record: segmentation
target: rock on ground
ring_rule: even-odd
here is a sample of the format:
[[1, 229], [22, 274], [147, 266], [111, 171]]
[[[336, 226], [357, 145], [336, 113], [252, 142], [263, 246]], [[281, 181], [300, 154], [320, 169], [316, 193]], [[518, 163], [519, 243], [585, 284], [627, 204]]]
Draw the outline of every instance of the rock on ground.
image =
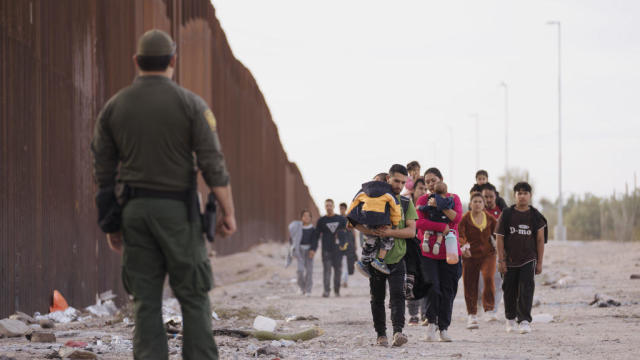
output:
[[1, 334], [7, 337], [20, 337], [25, 335], [31, 333], [32, 329], [24, 323], [22, 321], [9, 319], [0, 320], [0, 334]]

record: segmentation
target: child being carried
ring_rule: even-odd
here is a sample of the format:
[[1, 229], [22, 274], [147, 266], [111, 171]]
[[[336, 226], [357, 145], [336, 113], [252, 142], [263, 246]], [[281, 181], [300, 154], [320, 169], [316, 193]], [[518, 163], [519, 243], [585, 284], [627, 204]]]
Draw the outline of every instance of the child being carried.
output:
[[[428, 219], [434, 222], [445, 223], [449, 223], [450, 219], [444, 214], [442, 210], [454, 208], [454, 197], [445, 197], [448, 191], [447, 185], [443, 182], [440, 182], [435, 185], [435, 194], [431, 194], [428, 199], [427, 204], [418, 207], [418, 210], [426, 213]], [[438, 256], [443, 240], [443, 233], [439, 232], [436, 232], [436, 241], [433, 247], [433, 254]], [[428, 239], [435, 233], [432, 231], [425, 231], [424, 236], [424, 240], [422, 244], [422, 251], [426, 253], [430, 252], [429, 243]], [[429, 206], [428, 203], [433, 198], [435, 198], [436, 206]]]
[[[393, 194], [391, 185], [385, 182], [379, 181], [372, 181], [364, 184], [352, 202], [347, 212], [347, 218], [352, 226], [361, 225], [369, 229], [382, 229], [395, 228], [402, 218], [401, 207], [398, 199]], [[356, 263], [356, 267], [366, 278], [371, 276], [368, 268], [369, 263], [375, 269], [385, 274], [389, 274], [390, 270], [384, 262], [387, 252], [393, 248], [394, 240], [392, 237], [382, 237], [370, 235], [363, 235], [364, 241], [362, 245], [362, 255], [361, 260]]]

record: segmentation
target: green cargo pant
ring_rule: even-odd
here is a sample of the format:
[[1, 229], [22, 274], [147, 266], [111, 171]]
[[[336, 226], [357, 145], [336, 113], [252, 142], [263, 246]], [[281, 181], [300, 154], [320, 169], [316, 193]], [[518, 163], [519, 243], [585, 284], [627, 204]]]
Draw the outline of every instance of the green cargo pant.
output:
[[199, 359], [218, 359], [218, 350], [212, 334], [211, 319], [212, 318], [208, 292], [212, 286], [212, 272], [199, 222], [188, 222], [186, 204], [180, 201], [164, 199], [139, 198], [129, 201], [123, 212], [123, 236], [124, 246], [122, 272], [124, 287], [134, 298], [135, 323], [134, 338], [134, 359], [168, 359], [167, 336], [162, 319], [162, 296], [165, 277], [168, 272], [170, 286], [180, 303], [183, 319], [183, 347], [182, 352], [184, 360]]

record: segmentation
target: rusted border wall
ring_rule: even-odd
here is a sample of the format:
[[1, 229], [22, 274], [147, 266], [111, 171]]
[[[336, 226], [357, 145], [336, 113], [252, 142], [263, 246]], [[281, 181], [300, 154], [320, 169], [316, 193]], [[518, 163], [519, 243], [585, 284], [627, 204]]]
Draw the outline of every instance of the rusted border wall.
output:
[[16, 311], [46, 311], [52, 289], [59, 289], [74, 307], [82, 307], [92, 303], [96, 292], [113, 289], [124, 296], [120, 282], [120, 259], [109, 251], [97, 226], [89, 145], [97, 113], [109, 97], [132, 81], [135, 75], [132, 58], [138, 36], [150, 28], [160, 28], [171, 33], [178, 45], [179, 54], [176, 80], [182, 85], [202, 95], [215, 113], [223, 146], [232, 178], [239, 230], [231, 239], [218, 239], [214, 246], [219, 255], [237, 252], [261, 241], [272, 240], [281, 241], [286, 238], [286, 225], [303, 208], [310, 208], [317, 218], [318, 211], [296, 166], [288, 161], [266, 103], [250, 72], [234, 58], [211, 4], [206, 0], [77, 0], [59, 1], [35, 0], [0, 0], [0, 216], [0, 318]]

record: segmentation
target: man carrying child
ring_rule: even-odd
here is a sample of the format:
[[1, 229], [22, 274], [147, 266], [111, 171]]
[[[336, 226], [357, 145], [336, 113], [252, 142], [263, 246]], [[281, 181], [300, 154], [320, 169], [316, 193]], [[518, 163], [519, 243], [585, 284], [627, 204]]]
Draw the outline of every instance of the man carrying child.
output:
[[408, 172], [404, 165], [394, 164], [389, 171], [388, 182], [391, 186], [392, 193], [400, 204], [402, 217], [395, 228], [386, 227], [375, 229], [370, 229], [360, 224], [356, 225], [357, 229], [365, 235], [383, 238], [393, 238], [393, 245], [384, 258], [384, 263], [389, 271], [389, 275], [369, 267], [372, 317], [377, 335], [377, 346], [388, 346], [388, 341], [386, 335], [386, 314], [385, 309], [386, 283], [389, 283], [391, 318], [394, 332], [392, 346], [401, 346], [409, 340], [402, 332], [405, 322], [405, 295], [404, 291], [406, 270], [403, 258], [406, 252], [406, 240], [415, 237], [415, 222], [417, 215], [413, 202], [409, 199], [400, 195], [406, 183]]

